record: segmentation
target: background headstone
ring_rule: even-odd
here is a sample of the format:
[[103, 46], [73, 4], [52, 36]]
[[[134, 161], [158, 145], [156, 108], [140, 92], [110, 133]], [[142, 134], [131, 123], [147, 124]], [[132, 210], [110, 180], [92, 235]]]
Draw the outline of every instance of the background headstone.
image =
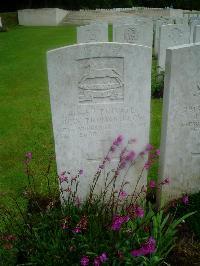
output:
[[165, 70], [165, 66], [166, 50], [167, 48], [175, 46], [184, 44], [188, 44], [189, 42], [190, 35], [189, 26], [183, 25], [164, 25], [160, 27], [160, 33], [159, 48], [158, 61], [158, 65], [160, 68], [160, 70]]
[[[78, 169], [84, 169], [84, 175], [81, 179], [79, 190], [79, 194], [84, 198], [88, 192], [91, 181], [100, 163], [110, 147], [114, 138], [120, 134], [124, 135], [125, 142], [132, 138], [136, 138], [137, 141], [132, 148], [137, 153], [144, 149], [149, 140], [150, 112], [151, 82], [151, 48], [129, 44], [109, 43], [92, 43], [69, 46], [49, 51], [47, 56], [48, 62], [48, 69], [49, 85], [55, 145], [57, 166], [58, 175], [64, 171], [69, 171], [73, 174], [77, 173]], [[126, 178], [129, 183], [128, 188], [129, 192], [132, 192], [145, 161], [141, 158], [134, 167], [131, 168]], [[138, 189], [146, 183], [146, 174], [144, 173], [139, 184]], [[114, 157], [111, 161], [111, 167], [115, 166], [119, 154], [115, 153]], [[105, 175], [100, 184], [98, 189], [102, 188], [105, 180]], [[117, 183], [122, 181], [119, 177]]]
[[158, 18], [160, 19], [156, 20], [155, 25], [154, 42], [154, 53], [157, 57], [158, 56], [159, 44], [160, 32], [160, 28], [162, 25], [173, 24], [173, 20], [168, 18]]
[[191, 19], [189, 24], [190, 26], [190, 43], [193, 43], [194, 41], [194, 33], [195, 27], [196, 25], [200, 25], [200, 18], [196, 18], [196, 17], [193, 19]]
[[200, 25], [196, 25], [198, 26], [195, 26], [194, 35], [194, 43], [200, 42]]
[[188, 44], [167, 49], [166, 64], [166, 70], [164, 94], [163, 119], [162, 122], [161, 147], [160, 166], [160, 178], [163, 179], [168, 177], [172, 180], [169, 185], [163, 186], [162, 190], [162, 194], [159, 195], [159, 200], [162, 199], [163, 203], [169, 200], [179, 197], [184, 193], [194, 193], [200, 191], [200, 44], [195, 45]]
[[126, 25], [128, 24], [122, 24], [124, 25], [119, 25], [114, 28], [113, 29], [113, 40], [114, 42], [127, 43], [139, 44], [142, 45], [152, 47], [153, 35], [153, 31], [152, 27], [151, 30], [143, 24], [132, 24]]
[[77, 43], [81, 43], [98, 42], [108, 42], [108, 24], [106, 23], [101, 23], [93, 22], [92, 24], [84, 26], [81, 26], [77, 28]]

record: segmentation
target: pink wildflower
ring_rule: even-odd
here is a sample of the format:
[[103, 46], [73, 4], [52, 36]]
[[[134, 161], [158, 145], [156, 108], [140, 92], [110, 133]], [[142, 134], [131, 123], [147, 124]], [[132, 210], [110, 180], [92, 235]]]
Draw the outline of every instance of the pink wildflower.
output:
[[71, 231], [74, 233], [81, 233], [81, 229], [79, 228], [75, 228]]
[[156, 242], [154, 238], [152, 237], [151, 237], [146, 241], [147, 242], [143, 244], [141, 248], [131, 251], [131, 255], [134, 256], [144, 256], [155, 252], [156, 248]]
[[170, 182], [170, 178], [168, 177], [164, 179], [161, 183], [161, 185], [169, 184]]
[[149, 169], [151, 165], [150, 161], [146, 161], [148, 162], [145, 162], [144, 168], [147, 170]]
[[137, 217], [142, 218], [144, 215], [144, 211], [141, 207], [137, 206], [135, 206], [134, 212], [136, 216]]
[[118, 146], [122, 143], [123, 139], [123, 137], [124, 136], [120, 135], [113, 141], [113, 145]]
[[67, 181], [68, 181], [68, 177], [64, 175], [61, 174], [59, 177], [60, 183]]
[[113, 219], [112, 223], [111, 228], [113, 231], [119, 231], [122, 225], [123, 224], [125, 223], [130, 219], [129, 216], [115, 216]]
[[75, 205], [79, 208], [81, 204], [81, 201], [79, 197], [77, 196], [75, 199]]
[[89, 265], [89, 260], [88, 256], [84, 256], [82, 257], [80, 262], [81, 266], [85, 266]]
[[104, 251], [100, 256], [99, 254], [99, 258], [102, 263], [103, 263], [108, 260], [108, 257], [106, 253]]
[[182, 202], [186, 205], [189, 203], [189, 199], [188, 195], [184, 195], [182, 198]]
[[158, 148], [156, 151], [156, 155], [160, 156], [160, 150]]
[[79, 175], [83, 175], [83, 169], [80, 169], [79, 171]]
[[32, 158], [32, 152], [27, 152], [25, 156], [27, 159], [31, 160]]
[[154, 147], [150, 144], [147, 144], [145, 150], [147, 151], [151, 151], [153, 148]]
[[99, 257], [98, 257], [94, 258], [94, 260], [93, 265], [96, 266], [100, 266], [101, 265], [101, 261], [100, 261]]
[[150, 180], [149, 185], [149, 186], [151, 189], [156, 187], [156, 182], [154, 180]]
[[128, 161], [133, 161], [133, 160], [135, 157], [135, 152], [133, 151], [131, 151], [126, 155], [125, 160]]
[[127, 161], [123, 159], [120, 163], [119, 168], [120, 169], [124, 169], [125, 168], [127, 163], [125, 162]]
[[119, 194], [119, 198], [122, 199], [123, 199], [127, 197], [127, 193], [125, 191], [121, 190]]

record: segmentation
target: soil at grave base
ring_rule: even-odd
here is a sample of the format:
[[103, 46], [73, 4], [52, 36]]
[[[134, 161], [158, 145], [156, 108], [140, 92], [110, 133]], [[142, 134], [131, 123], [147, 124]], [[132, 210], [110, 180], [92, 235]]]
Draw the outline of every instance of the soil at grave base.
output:
[[189, 227], [188, 229], [187, 225], [184, 224], [178, 227], [178, 237], [176, 243], [176, 245], [169, 255], [167, 259], [167, 263], [172, 266], [188, 266], [186, 265], [195, 266], [200, 266], [200, 240], [196, 238], [192, 232], [190, 232]]

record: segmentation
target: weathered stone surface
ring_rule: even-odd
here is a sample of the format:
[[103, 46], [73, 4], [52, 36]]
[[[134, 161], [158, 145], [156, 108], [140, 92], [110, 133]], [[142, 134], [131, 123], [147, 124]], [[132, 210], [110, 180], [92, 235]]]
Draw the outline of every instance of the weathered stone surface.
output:
[[196, 25], [198, 26], [195, 26], [194, 35], [194, 43], [199, 42], [200, 42], [200, 25]]
[[81, 43], [98, 42], [108, 42], [108, 25], [107, 23], [103, 23], [93, 22], [92, 24], [84, 26], [81, 26], [77, 28], [77, 43]]
[[[47, 56], [48, 62], [48, 74], [55, 145], [57, 166], [58, 174], [64, 171], [69, 171], [74, 175], [80, 169], [84, 169], [84, 176], [80, 179], [79, 193], [84, 199], [88, 192], [91, 181], [99, 165], [109, 149], [113, 139], [121, 133], [125, 139], [125, 143], [131, 138], [137, 138], [136, 144], [130, 144], [130, 148], [133, 148], [137, 154], [144, 148], [149, 139], [150, 111], [151, 81], [151, 48], [129, 44], [109, 43], [91, 43], [64, 47], [59, 49], [49, 51]], [[132, 192], [145, 161], [141, 158], [130, 170], [125, 179], [130, 183], [127, 190]], [[119, 157], [119, 150], [113, 156], [109, 168], [115, 166]], [[106, 170], [103, 177], [101, 177], [98, 190], [102, 188], [105, 180]], [[139, 183], [138, 190], [142, 184], [146, 184], [145, 172]], [[122, 176], [118, 178], [116, 188], [118, 188]], [[67, 186], [63, 183], [63, 189]]]
[[[166, 70], [164, 96], [164, 100], [162, 126], [161, 146], [160, 169], [160, 178], [163, 179], [167, 177], [171, 178], [171, 184], [163, 186], [162, 193], [162, 198], [164, 202], [179, 197], [184, 193], [193, 193], [200, 190], [200, 44], [188, 44], [167, 49], [166, 64]], [[160, 200], [161, 193], [159, 197]]]
[[32, 26], [55, 26], [59, 24], [64, 18], [67, 15], [68, 11], [57, 8], [44, 8], [40, 9], [30, 9], [18, 10], [18, 15], [19, 25]]
[[189, 26], [183, 25], [164, 25], [160, 27], [160, 37], [159, 48], [158, 61], [158, 65], [160, 68], [160, 70], [165, 70], [165, 66], [166, 50], [167, 48], [175, 46], [184, 44], [188, 44], [189, 42], [190, 35]]
[[162, 25], [173, 24], [173, 19], [165, 18], [160, 18], [156, 20], [155, 24], [155, 28], [154, 43], [154, 53], [157, 57], [158, 55], [159, 46], [160, 32], [160, 28]]
[[128, 24], [130, 25], [125, 24], [116, 26], [113, 28], [113, 40], [114, 42], [129, 43], [138, 44], [146, 46], [152, 47], [153, 37], [153, 29], [150, 25], [150, 28], [144, 24], [142, 23], [138, 24]]
[[200, 19], [198, 18], [196, 18], [190, 21], [190, 43], [193, 43], [194, 41], [194, 36], [195, 32], [194, 34], [195, 28], [195, 26], [200, 25]]

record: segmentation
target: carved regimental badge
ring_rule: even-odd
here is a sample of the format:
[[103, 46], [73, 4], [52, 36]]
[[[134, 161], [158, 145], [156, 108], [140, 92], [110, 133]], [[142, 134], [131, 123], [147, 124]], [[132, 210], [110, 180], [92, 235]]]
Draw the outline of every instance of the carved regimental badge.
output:
[[80, 71], [80, 77], [78, 83], [78, 87], [79, 103], [94, 103], [101, 102], [99, 103], [114, 102], [123, 102], [124, 98], [124, 65], [123, 58], [109, 58], [103, 57], [105, 58], [98, 58], [84, 59], [78, 60]]
[[138, 38], [138, 33], [135, 27], [128, 27], [130, 28], [126, 28], [124, 32], [124, 40], [128, 42], [129, 43], [134, 43]]

